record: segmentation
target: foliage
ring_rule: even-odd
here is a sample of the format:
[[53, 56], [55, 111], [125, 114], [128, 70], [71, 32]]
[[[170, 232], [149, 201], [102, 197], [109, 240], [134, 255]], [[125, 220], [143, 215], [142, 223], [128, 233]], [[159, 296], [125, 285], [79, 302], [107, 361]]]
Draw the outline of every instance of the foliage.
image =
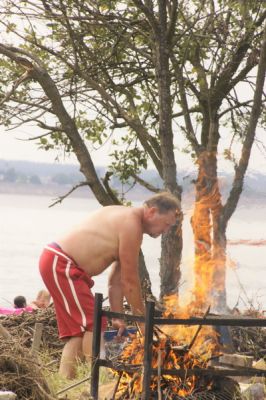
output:
[[[158, 90], [156, 74], [154, 35], [138, 2], [130, 1], [87, 1], [71, 0], [63, 2], [51, 0], [17, 3], [11, 0], [6, 0], [1, 3], [2, 22], [2, 32], [8, 42], [17, 41], [22, 49], [30, 52], [40, 59], [56, 84], [67, 109], [74, 119], [81, 136], [90, 150], [101, 147], [108, 139], [114, 145], [112, 166], [123, 180], [147, 167], [147, 161], [157, 161], [156, 168], [160, 168], [160, 141], [158, 135]], [[195, 139], [203, 144], [207, 142], [208, 130], [196, 129], [202, 120], [201, 116], [207, 101], [220, 111], [220, 124], [227, 126], [227, 134], [242, 137], [250, 114], [251, 98], [254, 85], [251, 72], [257, 64], [261, 37], [261, 21], [265, 18], [262, 1], [245, 3], [230, 0], [216, 2], [183, 1], [179, 4], [176, 24], [172, 30], [170, 54], [171, 91], [175, 142], [186, 139], [195, 152]], [[49, 100], [34, 81], [25, 80], [10, 97], [10, 101], [3, 104], [1, 119], [7, 127], [18, 126], [27, 121], [33, 122], [46, 131], [47, 135], [39, 137], [39, 146], [47, 150], [63, 146], [66, 153], [74, 151], [65, 134], [61, 132], [53, 109]], [[14, 68], [14, 63], [2, 57], [0, 66], [4, 73], [1, 82], [0, 92], [2, 99], [12, 83], [20, 78], [24, 67]], [[184, 110], [180, 87], [181, 74], [195, 133], [188, 131], [184, 117]], [[242, 90], [251, 94], [244, 102], [240, 97], [237, 86], [241, 81]], [[154, 17], [158, 19], [156, 2], [152, 1]], [[169, 7], [169, 24], [174, 2], [167, 2]], [[233, 61], [236, 66], [226, 75]], [[118, 150], [122, 145], [128, 154], [125, 160], [125, 151]], [[124, 163], [126, 171], [120, 171]]]
[[[176, 147], [189, 149], [187, 156], [194, 160], [200, 173], [196, 182], [196, 203], [203, 200], [207, 219], [212, 212], [213, 225], [208, 221], [201, 221], [193, 226], [208, 226], [206, 244], [214, 238], [217, 248], [225, 243], [225, 232], [227, 223], [235, 209], [241, 193], [257, 126], [265, 127], [265, 113], [260, 113], [261, 103], [265, 106], [265, 95], [261, 93], [263, 69], [265, 74], [265, 60], [262, 52], [266, 14], [263, 0], [254, 1], [220, 0], [185, 0], [181, 1], [133, 0], [114, 1], [48, 0], [25, 1], [19, 4], [14, 0], [3, 0], [0, 7], [2, 32], [7, 42], [17, 43], [17, 47], [0, 44], [0, 51], [5, 57], [0, 61], [3, 72], [0, 82], [1, 119], [7, 128], [18, 127], [26, 123], [37, 124], [43, 133], [35, 136], [41, 148], [47, 149], [63, 147], [65, 153], [74, 152], [79, 160], [82, 172], [100, 203], [105, 205], [119, 201], [109, 184], [109, 177], [114, 173], [124, 182], [139, 179], [139, 174], [151, 165], [155, 167], [165, 187], [181, 199], [181, 191], [176, 178]], [[218, 151], [232, 162], [236, 172], [231, 192], [223, 206], [218, 185], [217, 159]], [[104, 180], [100, 181], [92, 161], [91, 152], [105, 144], [112, 144], [112, 160]], [[180, 235], [171, 241], [168, 236], [164, 243], [165, 249], [179, 242], [179, 249], [168, 255], [167, 261], [161, 256], [161, 264], [176, 274], [176, 265], [169, 269], [169, 264], [175, 264], [182, 247]], [[216, 209], [206, 201], [214, 191], [217, 196]], [[235, 153], [234, 143], [242, 145], [241, 156]], [[223, 150], [221, 137], [227, 140]], [[167, 281], [177, 282], [170, 277]]]

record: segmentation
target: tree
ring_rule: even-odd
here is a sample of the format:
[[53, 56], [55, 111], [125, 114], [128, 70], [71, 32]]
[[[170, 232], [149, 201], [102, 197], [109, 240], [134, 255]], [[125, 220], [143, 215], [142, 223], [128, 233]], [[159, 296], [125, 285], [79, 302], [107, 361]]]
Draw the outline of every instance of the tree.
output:
[[[194, 131], [188, 130], [191, 145], [197, 156], [198, 168], [198, 175], [196, 183], [196, 201], [192, 222], [195, 238], [195, 287], [205, 288], [201, 291], [195, 291], [197, 306], [206, 305], [206, 302], [210, 302], [219, 310], [226, 310], [226, 290], [225, 286], [226, 266], [226, 230], [228, 222], [236, 207], [242, 191], [244, 178], [248, 165], [252, 146], [254, 142], [257, 123], [260, 116], [266, 67], [266, 27], [263, 33], [263, 21], [265, 21], [265, 10], [257, 19], [253, 19], [254, 11], [250, 4], [243, 15], [240, 8], [240, 20], [238, 25], [244, 27], [238, 40], [233, 43], [232, 39], [236, 39], [234, 31], [230, 39], [229, 28], [236, 28], [235, 23], [231, 26], [229, 22], [232, 16], [229, 8], [226, 13], [227, 17], [224, 22], [222, 34], [219, 38], [218, 45], [215, 49], [215, 54], [221, 53], [213, 71], [211, 64], [209, 70], [205, 66], [205, 48], [197, 43], [190, 57], [190, 61], [197, 74], [198, 88], [192, 83], [191, 89], [195, 93], [202, 115], [201, 142], [195, 141]], [[239, 131], [243, 142], [240, 160], [235, 162], [235, 176], [229, 197], [223, 205], [217, 174], [217, 154], [220, 137], [219, 129], [223, 118], [227, 113], [231, 113], [231, 122], [234, 136]], [[248, 74], [258, 62], [257, 77], [254, 89], [254, 99], [250, 101], [251, 110], [246, 109], [248, 102], [242, 102], [237, 96], [236, 86], [240, 81], [249, 81]], [[214, 24], [213, 15], [209, 15], [204, 23], [206, 28]], [[230, 51], [225, 55], [224, 46], [229, 44]], [[210, 49], [213, 40], [208, 38], [207, 43]], [[187, 129], [191, 129], [191, 124], [188, 119]], [[261, 46], [257, 41], [259, 35]], [[259, 25], [260, 34], [256, 31]], [[242, 124], [236, 120], [242, 119]]]
[[4, 180], [8, 182], [15, 182], [17, 179], [17, 174], [14, 168], [8, 168], [4, 173]]
[[41, 183], [41, 181], [38, 175], [31, 175], [29, 179], [29, 182], [32, 184], [36, 185], [40, 185]]
[[[73, 149], [81, 165], [81, 170], [86, 177], [88, 183], [99, 202], [104, 205], [118, 201], [109, 187], [108, 179], [112, 172], [107, 173], [102, 185], [99, 181], [87, 149], [82, 139], [101, 142], [103, 134], [99, 135], [106, 128], [106, 123], [111, 121], [114, 128], [129, 127], [129, 134], [122, 140], [131, 148], [126, 152], [114, 152], [115, 161], [112, 167], [120, 172], [122, 181], [132, 176], [136, 179], [141, 166], [146, 166], [145, 153], [149, 155], [155, 164], [160, 175], [163, 176], [160, 145], [156, 136], [149, 135], [145, 123], [149, 113], [148, 104], [136, 104], [136, 92], [139, 88], [126, 80], [129, 75], [143, 86], [142, 90], [147, 91], [145, 85], [151, 86], [146, 77], [146, 72], [140, 67], [136, 72], [131, 65], [132, 55], [125, 61], [120, 59], [128, 44], [128, 40], [123, 41], [123, 45], [115, 57], [115, 63], [110, 57], [110, 47], [116, 48], [122, 34], [130, 24], [127, 15], [127, 9], [122, 10], [122, 22], [111, 16], [109, 23], [108, 13], [102, 14], [98, 9], [100, 2], [95, 6], [93, 1], [89, 8], [82, 9], [86, 17], [68, 17], [66, 7], [59, 2], [50, 8], [47, 2], [43, 2], [46, 11], [57, 26], [55, 30], [60, 52], [41, 44], [44, 38], [38, 39], [36, 31], [24, 37], [25, 43], [24, 50], [2, 45], [0, 51], [27, 71], [17, 77], [11, 93], [4, 97], [4, 103], [16, 91], [16, 95], [11, 98], [18, 104], [17, 96], [23, 98], [24, 107], [27, 103], [27, 117], [31, 113], [30, 121], [35, 121], [43, 128], [48, 130], [54, 144], [47, 141], [47, 134], [39, 136], [42, 145], [48, 149], [59, 142], [64, 144], [67, 151]], [[164, 284], [176, 291], [179, 275], [178, 264], [181, 255], [176, 245], [177, 240], [182, 243], [182, 236], [172, 243], [172, 261], [168, 250], [168, 270], [171, 266], [172, 276]], [[93, 107], [98, 116], [91, 121], [85, 119], [83, 107], [85, 98], [88, 103], [96, 99]], [[43, 94], [37, 103], [32, 97], [32, 90], [27, 90], [33, 80], [38, 82], [43, 90]], [[49, 126], [40, 119], [45, 111], [58, 117], [61, 126]], [[172, 164], [170, 168], [172, 176], [167, 187], [178, 193], [180, 189], [176, 183], [176, 167], [172, 156]], [[166, 144], [172, 142], [172, 136], [165, 135], [162, 127], [161, 134], [166, 137], [163, 156], [169, 166], [168, 150]], [[62, 101], [66, 98], [72, 103], [74, 118], [70, 117]], [[84, 38], [84, 32], [89, 32], [93, 37], [92, 45], [88, 46], [88, 38]], [[80, 32], [75, 25], [75, 31], [69, 22], [82, 21]], [[140, 150], [134, 137], [134, 133], [145, 150]], [[87, 24], [95, 20], [93, 33]], [[35, 45], [34, 55], [26, 49]], [[53, 30], [50, 36], [45, 33], [45, 39], [55, 37]], [[19, 118], [23, 118], [25, 111], [23, 105]], [[73, 2], [79, 13], [80, 2]], [[69, 55], [69, 50], [74, 50], [73, 61]], [[108, 66], [114, 64], [111, 77]], [[103, 58], [105, 63], [99, 63], [99, 53]], [[49, 74], [50, 69], [54, 73], [53, 80]], [[14, 30], [14, 26], [7, 25], [7, 29]], [[137, 16], [139, 12], [134, 9], [132, 14]], [[136, 41], [142, 40], [141, 35], [137, 35]], [[47, 52], [51, 57], [47, 65]], [[111, 35], [111, 45], [106, 39]], [[37, 12], [33, 17], [37, 18], [39, 11], [37, 6]], [[102, 117], [102, 113], [107, 115], [106, 121]], [[167, 249], [169, 241], [164, 241]], [[134, 43], [134, 48], [138, 53], [138, 49]], [[59, 11], [61, 17], [57, 14], [54, 10]], [[144, 76], [137, 77], [137, 72]], [[119, 83], [122, 77], [124, 84]], [[70, 48], [66, 46], [66, 42], [70, 44]], [[127, 32], [126, 39], [131, 35]], [[123, 120], [122, 126], [118, 119]], [[162, 266], [162, 272], [167, 270]], [[58, 86], [61, 92], [59, 97]], [[25, 16], [26, 11], [21, 10]], [[13, 72], [11, 67], [11, 80]], [[86, 71], [91, 71], [90, 76]], [[174, 231], [171, 236], [176, 236]], [[151, 93], [153, 99], [155, 94]], [[17, 90], [20, 85], [21, 90]]]
[[[258, 120], [251, 108], [256, 102], [259, 113], [263, 80], [258, 80], [256, 87], [251, 77], [258, 64], [266, 12], [263, 7], [263, 2], [220, 0], [214, 3], [210, 0], [202, 2], [184, 0], [178, 4], [176, 0], [90, 1], [70, 0], [66, 3], [50, 0], [40, 0], [33, 3], [26, 1], [19, 6], [9, 0], [5, 0], [1, 6], [8, 16], [0, 22], [11, 35], [19, 36], [20, 48], [1, 44], [0, 52], [6, 56], [1, 65], [6, 74], [2, 84], [3, 119], [6, 124], [33, 121], [46, 132], [36, 137], [45, 148], [63, 145], [66, 151], [74, 151], [81, 165], [81, 170], [98, 201], [104, 205], [117, 201], [109, 185], [109, 178], [115, 173], [123, 180], [134, 179], [154, 191], [159, 190], [140, 179], [139, 174], [143, 168], [147, 168], [147, 159], [153, 163], [166, 188], [181, 198], [181, 187], [177, 184], [175, 150], [174, 145], [184, 136], [198, 165], [198, 177], [196, 183], [195, 211], [192, 222], [195, 236], [195, 286], [205, 286], [204, 295], [195, 294], [196, 302], [203, 307], [214, 294], [205, 287], [211, 287], [220, 306], [224, 308], [226, 301], [224, 280], [225, 267], [226, 226], [237, 204], [240, 195]], [[236, 161], [230, 148], [225, 154], [236, 163], [236, 177], [229, 199], [223, 206], [218, 182], [217, 157], [223, 123], [227, 125], [226, 135], [243, 141], [244, 163]], [[162, 241], [161, 274], [162, 281], [161, 294], [177, 292], [180, 273], [179, 266], [182, 247], [182, 236], [176, 226]], [[97, 175], [87, 147], [89, 143], [100, 144], [106, 140], [114, 140], [114, 160], [102, 182]], [[252, 90], [256, 89], [256, 97], [243, 100], [238, 96], [239, 83], [245, 84]], [[26, 30], [20, 31], [12, 19], [14, 14], [25, 20]], [[263, 50], [261, 60], [258, 76], [265, 72]], [[14, 84], [11, 90], [7, 91], [10, 81]], [[16, 63], [15, 69], [9, 60]], [[251, 125], [246, 129], [249, 120]]]

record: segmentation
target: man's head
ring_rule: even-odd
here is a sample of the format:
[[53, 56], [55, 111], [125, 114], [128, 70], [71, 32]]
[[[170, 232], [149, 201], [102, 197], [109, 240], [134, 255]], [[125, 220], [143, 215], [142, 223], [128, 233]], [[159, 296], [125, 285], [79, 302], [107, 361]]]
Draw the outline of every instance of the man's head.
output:
[[176, 224], [178, 215], [181, 215], [181, 208], [179, 200], [173, 195], [169, 192], [160, 192], [150, 198], [144, 202], [144, 232], [155, 238], [162, 234], [167, 232], [171, 227]]
[[14, 307], [17, 308], [23, 308], [27, 306], [26, 302], [26, 298], [23, 296], [16, 296], [14, 299]]

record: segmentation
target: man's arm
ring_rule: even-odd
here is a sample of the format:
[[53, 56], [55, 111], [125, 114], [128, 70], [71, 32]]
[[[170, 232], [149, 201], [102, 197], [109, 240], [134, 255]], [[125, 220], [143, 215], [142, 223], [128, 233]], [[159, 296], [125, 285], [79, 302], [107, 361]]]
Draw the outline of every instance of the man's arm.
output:
[[139, 266], [139, 253], [143, 234], [139, 219], [133, 218], [128, 218], [123, 224], [120, 231], [119, 240], [119, 257], [121, 273], [121, 279], [122, 291], [128, 302], [134, 315], [144, 315], [144, 311], [145, 311], [141, 288], [138, 264]]
[[123, 312], [123, 295], [121, 281], [121, 275], [120, 266], [119, 262], [115, 261], [111, 266], [111, 270], [108, 279], [108, 292], [110, 307], [111, 311], [118, 312], [120, 313]]
[[[110, 307], [111, 311], [121, 313], [123, 312], [123, 294], [121, 282], [121, 277], [120, 264], [116, 260], [111, 266], [111, 271], [108, 278], [108, 292]], [[112, 318], [112, 324], [114, 328], [118, 329], [118, 336], [122, 334], [126, 327], [126, 323], [122, 320], [117, 318]]]

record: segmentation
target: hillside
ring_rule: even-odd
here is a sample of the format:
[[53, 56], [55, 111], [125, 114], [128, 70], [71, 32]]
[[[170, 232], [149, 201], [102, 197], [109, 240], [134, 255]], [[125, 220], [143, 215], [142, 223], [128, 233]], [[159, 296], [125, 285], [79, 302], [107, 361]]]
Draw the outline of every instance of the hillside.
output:
[[[68, 192], [71, 188], [84, 180], [78, 165], [64, 164], [53, 164], [24, 161], [4, 160], [0, 160], [0, 193], [21, 193], [58, 196], [62, 195]], [[260, 202], [266, 200], [266, 175], [256, 171], [252, 171], [245, 176], [244, 189], [241, 199], [241, 203], [250, 201], [252, 199]], [[178, 171], [178, 182], [183, 188], [184, 195], [193, 195], [194, 186], [192, 182], [196, 177], [196, 171], [189, 172], [185, 170]], [[231, 186], [232, 180], [232, 176], [224, 171], [220, 177], [220, 185], [223, 195], [227, 196]], [[142, 178], [153, 184], [155, 187], [161, 187], [161, 181], [155, 170], [148, 170], [143, 173]], [[136, 184], [127, 197], [133, 199], [146, 197], [150, 193], [144, 188]], [[88, 187], [81, 187], [70, 195], [81, 197], [93, 195]], [[124, 186], [114, 177], [110, 183], [112, 187], [120, 193], [124, 190], [125, 193], [129, 187]], [[97, 172], [100, 178], [104, 178], [105, 171], [105, 167], [98, 167]]]

